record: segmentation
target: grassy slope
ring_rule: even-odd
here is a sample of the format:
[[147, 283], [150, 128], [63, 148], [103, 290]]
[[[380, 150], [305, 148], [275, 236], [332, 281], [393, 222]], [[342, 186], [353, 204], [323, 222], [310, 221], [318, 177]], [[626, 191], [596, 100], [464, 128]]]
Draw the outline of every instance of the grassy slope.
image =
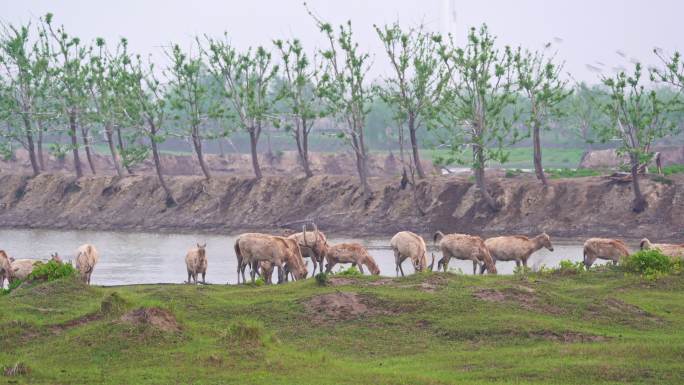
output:
[[[684, 280], [681, 276], [667, 277], [652, 285], [616, 272], [591, 273], [571, 277], [545, 276], [522, 281], [514, 277], [477, 277], [449, 275], [412, 276], [381, 286], [368, 286], [372, 279], [367, 277], [352, 285], [320, 288], [312, 279], [277, 287], [260, 287], [156, 285], [109, 288], [85, 288], [73, 282], [55, 282], [31, 288], [21, 288], [0, 300], [0, 366], [23, 362], [32, 369], [26, 377], [0, 377], [0, 382], [67, 384], [125, 383], [146, 384], [290, 383], [295, 384], [429, 384], [464, 383], [541, 384], [636, 383], [681, 384], [684, 380]], [[99, 310], [102, 299], [117, 291], [131, 309], [143, 306], [157, 306], [172, 310], [182, 327], [181, 333], [166, 333], [146, 327], [123, 324], [114, 315], [61, 330], [53, 327]], [[338, 291], [355, 291], [386, 313], [347, 320], [313, 322], [302, 303], [314, 295]], [[535, 301], [526, 307], [514, 301], [488, 303], [472, 295], [483, 288], [494, 288], [523, 296], [533, 288]], [[542, 335], [561, 334], [570, 331], [609, 338], [604, 342], [565, 343], [546, 339]], [[264, 335], [255, 339], [239, 339], [228, 329], [240, 320], [259, 325]], [[650, 315], [604, 306], [606, 298], [618, 299], [647, 311]], [[421, 285], [436, 284], [435, 292], [420, 291]]]

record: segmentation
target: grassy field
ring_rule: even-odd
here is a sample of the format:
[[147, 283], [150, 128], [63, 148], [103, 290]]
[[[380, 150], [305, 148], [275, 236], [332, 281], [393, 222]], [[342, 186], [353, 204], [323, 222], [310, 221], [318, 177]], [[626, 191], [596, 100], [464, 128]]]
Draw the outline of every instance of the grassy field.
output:
[[[573, 276], [476, 277], [436, 273], [399, 279], [354, 278], [321, 288], [313, 279], [277, 287], [152, 285], [105, 288], [84, 286], [69, 279], [20, 289], [0, 298], [0, 365], [17, 369], [18, 376], [0, 376], [0, 383], [63, 384], [415, 384], [487, 383], [510, 384], [617, 384], [632, 383], [681, 384], [684, 380], [684, 278], [672, 275], [653, 283], [617, 272], [591, 272]], [[139, 308], [153, 308], [178, 322], [162, 317], [158, 326], [121, 316]], [[152, 311], [149, 322], [159, 321]]]
[[[543, 148], [542, 153], [542, 160], [544, 168], [577, 168], [585, 149], [577, 148]], [[511, 148], [508, 162], [502, 165], [494, 163], [489, 166], [495, 167], [503, 167], [513, 169], [519, 168], [522, 169], [528, 169], [533, 168], [533, 151], [532, 147], [521, 147], [519, 148]], [[448, 157], [447, 150], [437, 149], [424, 149], [422, 150], [427, 158], [433, 161], [439, 157]]]

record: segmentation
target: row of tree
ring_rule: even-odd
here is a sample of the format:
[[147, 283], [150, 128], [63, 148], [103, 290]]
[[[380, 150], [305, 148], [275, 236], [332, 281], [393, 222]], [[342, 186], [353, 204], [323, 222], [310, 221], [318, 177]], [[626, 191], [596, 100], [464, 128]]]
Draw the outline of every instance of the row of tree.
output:
[[[629, 155], [635, 196], [634, 209], [641, 212], [646, 204], [638, 187], [638, 169], [652, 158], [651, 146], [655, 140], [676, 130], [677, 123], [670, 114], [681, 109], [681, 93], [684, 89], [684, 67], [678, 53], [668, 57], [657, 51], [662, 67], [645, 70], [637, 62], [632, 72], [600, 77], [603, 85], [599, 90], [568, 86], [563, 67], [549, 47], [539, 51], [499, 46], [485, 25], [469, 30], [465, 44], [458, 44], [453, 36], [442, 36], [420, 27], [405, 29], [398, 24], [374, 26], [392, 70], [374, 83], [368, 77], [371, 56], [359, 48], [350, 22], [334, 27], [306, 9], [328, 43], [310, 57], [297, 39], [272, 41], [272, 50], [264, 46], [239, 51], [227, 37], [198, 36], [188, 51], [174, 43], [165, 50], [169, 65], [158, 71], [150, 60], [130, 53], [125, 39], [110, 47], [100, 37], [89, 45], [54, 24], [51, 13], [24, 26], [4, 25], [0, 37], [0, 119], [6, 123], [1, 136], [21, 144], [28, 152], [34, 175], [46, 169], [42, 143], [47, 135], [68, 135], [71, 144], [51, 143], [53, 153], [71, 152], [77, 177], [84, 175], [79, 149], [83, 147], [91, 173], [96, 173], [93, 157], [93, 136], [102, 132], [118, 176], [123, 176], [135, 164], [151, 154], [169, 205], [176, 203], [165, 182], [159, 147], [170, 135], [190, 140], [204, 177], [212, 178], [204, 158], [203, 143], [239, 130], [248, 134], [254, 177], [262, 178], [256, 147], [265, 127], [281, 127], [293, 136], [306, 177], [313, 176], [309, 162], [309, 136], [315, 124], [325, 118], [338, 121], [339, 135], [354, 151], [359, 178], [366, 196], [370, 196], [366, 124], [371, 105], [377, 98], [390, 107], [400, 144], [402, 161], [412, 178], [425, 178], [418, 139], [420, 131], [433, 130], [443, 148], [448, 149], [449, 160], [470, 165], [483, 200], [495, 211], [500, 206], [487, 189], [484, 170], [488, 161], [506, 162], [509, 146], [529, 136], [533, 140], [535, 173], [543, 185], [547, 183], [542, 163], [541, 131], [560, 120], [569, 96], [585, 107], [572, 114], [584, 140], [620, 140], [620, 151]], [[404, 159], [405, 132], [408, 132], [409, 160]], [[668, 87], [670, 92], [658, 92], [655, 86]]]

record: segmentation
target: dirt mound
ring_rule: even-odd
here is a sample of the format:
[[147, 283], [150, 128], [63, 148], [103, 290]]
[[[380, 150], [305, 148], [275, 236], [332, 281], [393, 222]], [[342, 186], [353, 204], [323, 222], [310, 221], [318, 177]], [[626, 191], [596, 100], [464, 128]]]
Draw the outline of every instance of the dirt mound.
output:
[[328, 284], [331, 286], [337, 286], [354, 285], [358, 283], [360, 281], [354, 278], [344, 277], [330, 277], [328, 280]]
[[474, 297], [485, 301], [499, 303], [512, 303], [526, 310], [555, 315], [563, 314], [564, 310], [557, 306], [547, 303], [537, 295], [535, 290], [531, 288], [523, 286], [516, 286], [516, 287], [501, 289], [478, 289], [473, 293]]
[[528, 333], [529, 338], [541, 339], [563, 343], [574, 343], [597, 342], [605, 341], [609, 339], [608, 337], [577, 332], [571, 331], [558, 332], [545, 330], [546, 331], [537, 331]]
[[607, 298], [603, 300], [589, 305], [587, 308], [583, 318], [588, 320], [604, 322], [614, 324], [623, 324], [642, 328], [663, 324], [664, 320], [638, 307], [615, 298]]
[[167, 332], [176, 332], [180, 331], [180, 327], [176, 320], [174, 315], [170, 312], [160, 308], [152, 307], [150, 308], [141, 308], [129, 312], [123, 315], [120, 319], [123, 322], [135, 325], [150, 326], [156, 329]]
[[379, 301], [369, 296], [364, 296], [357, 293], [343, 292], [324, 294], [313, 297], [304, 303], [305, 308], [310, 319], [317, 323], [344, 321], [372, 316], [374, 315], [391, 314], [393, 313]]

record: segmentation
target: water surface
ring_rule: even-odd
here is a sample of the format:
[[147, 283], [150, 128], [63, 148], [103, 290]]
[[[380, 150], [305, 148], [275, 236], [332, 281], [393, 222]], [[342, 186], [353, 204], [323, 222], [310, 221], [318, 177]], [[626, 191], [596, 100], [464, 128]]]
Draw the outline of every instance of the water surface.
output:
[[[233, 248], [235, 236], [211, 235], [189, 233], [179, 234], [112, 232], [92, 231], [65, 231], [22, 229], [17, 230], [0, 229], [0, 247], [16, 258], [27, 258], [48, 259], [50, 254], [56, 251], [66, 261], [74, 259], [76, 247], [84, 243], [93, 243], [100, 253], [100, 260], [92, 276], [92, 284], [113, 285], [155, 283], [182, 283], [187, 277], [184, 259], [186, 251], [198, 243], [207, 243], [208, 268], [207, 282], [220, 284], [236, 283], [236, 260]], [[555, 251], [541, 250], [531, 256], [529, 265], [555, 267], [563, 259], [582, 261], [582, 246], [580, 241], [553, 239]], [[365, 239], [337, 238], [333, 236], [328, 238], [331, 244], [352, 241], [358, 242], [366, 246], [379, 265], [382, 275], [395, 276], [394, 256], [389, 246], [390, 237]], [[451, 270], [472, 274], [472, 262], [452, 260], [449, 265]], [[497, 268], [500, 274], [511, 274], [515, 267], [515, 262], [497, 262]], [[410, 262], [406, 260], [403, 266], [406, 274], [414, 272]], [[438, 260], [442, 254], [432, 250]], [[309, 263], [310, 272], [313, 266]]]

